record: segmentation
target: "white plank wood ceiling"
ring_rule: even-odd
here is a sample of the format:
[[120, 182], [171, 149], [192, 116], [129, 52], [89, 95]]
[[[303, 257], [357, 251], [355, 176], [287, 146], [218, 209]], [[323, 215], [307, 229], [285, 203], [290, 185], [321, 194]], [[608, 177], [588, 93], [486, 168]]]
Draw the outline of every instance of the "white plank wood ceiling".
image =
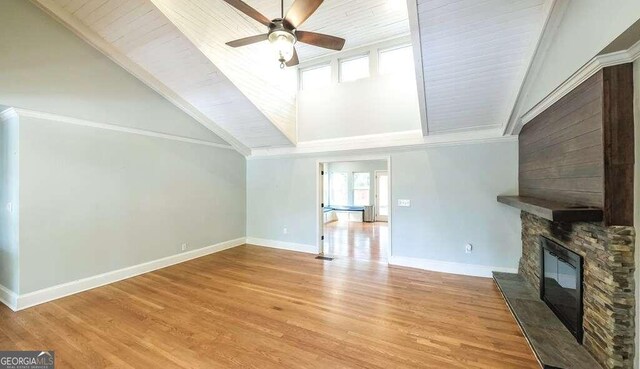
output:
[[[406, 0], [325, 0], [317, 10], [300, 28], [302, 30], [322, 33], [332, 35], [346, 39], [345, 50], [354, 48], [409, 34], [409, 24], [407, 11]], [[244, 0], [250, 5], [270, 19], [280, 17], [280, 0]], [[301, 61], [325, 55], [334, 51], [299, 43], [296, 45]], [[255, 34], [265, 31], [258, 24], [253, 33], [243, 33], [241, 37]], [[285, 14], [294, 0], [284, 0], [284, 8]], [[253, 21], [249, 22], [254, 26], [258, 23]], [[242, 14], [238, 12], [238, 17], [242, 17]]]
[[[109, 45], [106, 54], [114, 50], [145, 71], [245, 147], [256, 149], [296, 145], [296, 68], [280, 70], [268, 42], [237, 48], [226, 47], [225, 42], [267, 32], [266, 27], [244, 15], [221, 0], [34, 0], [66, 23], [77, 32], [92, 32]], [[417, 0], [416, 28], [420, 42], [419, 48], [424, 78], [424, 91], [427, 114], [425, 135], [495, 129], [507, 122], [543, 26], [550, 0]], [[410, 29], [406, 0], [326, 0], [299, 29], [344, 37], [347, 41], [345, 49], [355, 48], [408, 34]], [[271, 20], [280, 16], [279, 0], [244, 0]], [[298, 43], [297, 48], [301, 61], [323, 56], [334, 51]], [[285, 0], [285, 13], [294, 0]]]
[[418, 17], [426, 98], [428, 132], [423, 133], [432, 134], [499, 128], [508, 120], [545, 20], [545, 0], [418, 0]]

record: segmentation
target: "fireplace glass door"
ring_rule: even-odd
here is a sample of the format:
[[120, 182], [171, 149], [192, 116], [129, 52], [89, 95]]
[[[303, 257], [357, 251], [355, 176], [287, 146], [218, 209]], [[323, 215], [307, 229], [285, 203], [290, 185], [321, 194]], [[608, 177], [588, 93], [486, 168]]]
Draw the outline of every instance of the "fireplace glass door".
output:
[[545, 278], [541, 278], [541, 297], [554, 312], [580, 343], [582, 339], [582, 258], [577, 254], [544, 237], [541, 239], [542, 251], [542, 274]]

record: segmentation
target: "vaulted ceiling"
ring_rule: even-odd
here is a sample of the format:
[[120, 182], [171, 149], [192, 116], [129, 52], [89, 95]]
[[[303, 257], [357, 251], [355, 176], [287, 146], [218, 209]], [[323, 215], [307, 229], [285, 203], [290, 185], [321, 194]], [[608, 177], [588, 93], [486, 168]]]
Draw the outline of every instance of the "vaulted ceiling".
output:
[[[247, 17], [221, 0], [32, 0], [113, 59], [247, 155], [252, 149], [297, 146], [296, 112], [297, 72], [295, 68], [280, 69], [276, 62], [264, 62], [273, 59], [272, 51], [266, 42], [233, 49], [225, 45], [227, 41], [267, 32], [263, 25]], [[423, 136], [496, 130], [507, 122], [544, 25], [551, 0], [325, 0], [314, 15], [304, 23], [301, 29], [344, 37], [347, 41], [344, 49], [351, 49], [405, 35], [411, 31], [417, 63], [418, 88], [422, 106]], [[280, 3], [275, 0], [244, 0], [268, 18], [280, 16]], [[332, 51], [298, 43], [297, 48], [301, 61], [324, 56]], [[294, 0], [285, 0], [285, 12]]]
[[423, 85], [426, 103], [426, 120], [423, 124], [423, 133], [427, 135], [476, 130], [498, 129], [507, 121], [542, 31], [548, 8], [545, 4], [551, 2], [546, 0], [521, 0], [515, 1], [493, 0], [417, 0], [417, 23], [414, 27], [418, 34], [419, 45], [417, 51], [421, 54]]

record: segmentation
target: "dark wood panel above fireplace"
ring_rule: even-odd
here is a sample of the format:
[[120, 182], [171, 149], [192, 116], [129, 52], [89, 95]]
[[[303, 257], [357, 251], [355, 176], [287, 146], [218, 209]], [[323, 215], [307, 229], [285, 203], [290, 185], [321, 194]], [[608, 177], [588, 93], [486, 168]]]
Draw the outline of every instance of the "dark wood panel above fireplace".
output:
[[519, 137], [519, 192], [520, 196], [560, 202], [569, 206], [587, 206], [603, 209], [605, 225], [633, 225], [633, 174], [634, 146], [633, 97], [633, 74], [632, 63], [614, 66], [603, 68], [530, 122], [522, 130]]

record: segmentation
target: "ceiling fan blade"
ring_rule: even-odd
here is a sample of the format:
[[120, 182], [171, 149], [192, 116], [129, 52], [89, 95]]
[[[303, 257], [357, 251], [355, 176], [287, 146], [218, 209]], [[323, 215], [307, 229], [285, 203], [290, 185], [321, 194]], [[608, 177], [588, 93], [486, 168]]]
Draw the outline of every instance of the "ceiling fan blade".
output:
[[271, 23], [271, 21], [259, 12], [244, 2], [240, 0], [222, 0], [224, 1], [241, 12], [252, 18], [257, 21], [266, 26], [269, 26]]
[[293, 55], [291, 59], [286, 63], [285, 63], [287, 67], [291, 67], [299, 64], [299, 60], [297, 52], [295, 48], [293, 50]]
[[300, 31], [296, 31], [296, 37], [299, 42], [334, 50], [342, 50], [345, 43], [345, 39], [333, 36], [312, 32]]
[[262, 35], [257, 35], [231, 41], [226, 43], [228, 46], [235, 47], [239, 47], [244, 46], [255, 43], [267, 40], [268, 38], [268, 34], [260, 34]]
[[323, 0], [295, 0], [291, 7], [284, 18], [285, 22], [292, 28], [297, 28], [311, 15], [315, 12], [318, 7], [322, 4]]

